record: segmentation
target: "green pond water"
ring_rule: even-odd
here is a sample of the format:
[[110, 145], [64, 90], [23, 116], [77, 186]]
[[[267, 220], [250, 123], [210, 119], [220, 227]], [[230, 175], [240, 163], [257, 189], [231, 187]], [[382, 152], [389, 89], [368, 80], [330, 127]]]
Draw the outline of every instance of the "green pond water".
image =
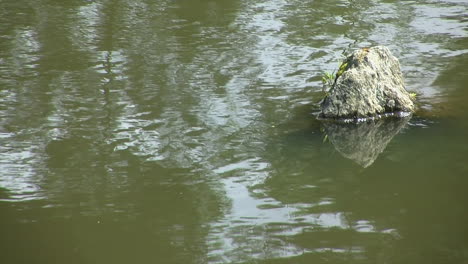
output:
[[[0, 263], [365, 263], [468, 263], [468, 1], [444, 0], [399, 1], [225, 0], [0, 0]], [[375, 45], [386, 45], [400, 61], [408, 90], [417, 94], [419, 109], [411, 118], [343, 126], [316, 121], [318, 104], [324, 94], [321, 81], [323, 72], [331, 72], [339, 67], [343, 51]]]

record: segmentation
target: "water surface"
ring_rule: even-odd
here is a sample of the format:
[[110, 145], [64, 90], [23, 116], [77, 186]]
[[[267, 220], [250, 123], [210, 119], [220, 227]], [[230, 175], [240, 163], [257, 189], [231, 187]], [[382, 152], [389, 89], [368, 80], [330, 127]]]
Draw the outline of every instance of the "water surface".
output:
[[[100, 0], [39, 1], [3, 0], [0, 4], [0, 256], [2, 263], [439, 263], [466, 263], [468, 259], [468, 105], [468, 4], [463, 1], [260, 1], [202, 0], [198, 1]], [[341, 62], [343, 50], [384, 44], [400, 59], [408, 90], [417, 93], [419, 110], [410, 120], [344, 130], [326, 127], [315, 119], [318, 103], [323, 96], [321, 77], [324, 71], [333, 72]]]

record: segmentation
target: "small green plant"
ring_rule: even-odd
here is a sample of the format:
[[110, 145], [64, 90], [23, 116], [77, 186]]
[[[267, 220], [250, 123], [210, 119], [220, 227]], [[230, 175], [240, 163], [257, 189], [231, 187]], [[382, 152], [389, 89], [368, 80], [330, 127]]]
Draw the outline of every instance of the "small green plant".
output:
[[340, 65], [338, 70], [335, 75], [335, 71], [331, 72], [333, 73], [328, 72], [324, 72], [322, 76], [322, 81], [324, 88], [325, 91], [329, 91], [333, 86], [337, 78], [343, 74], [348, 68], [348, 61], [346, 60], [344, 60]]
[[333, 87], [333, 86], [338, 78], [346, 71], [350, 68], [350, 59], [348, 54], [347, 56], [347, 50], [346, 48], [343, 52], [344, 59], [341, 62], [337, 72], [333, 71], [332, 73], [328, 72], [323, 72], [322, 79], [323, 86], [323, 90], [328, 94]]
[[328, 140], [328, 136], [326, 133], [322, 141], [322, 143], [324, 143]]
[[348, 61], [343, 61], [340, 66], [338, 72], [336, 74], [336, 78], [338, 78], [340, 76], [347, 70], [348, 66]]
[[322, 76], [322, 81], [324, 89], [324, 91], [328, 91], [333, 85], [335, 80], [335, 76], [334, 72], [330, 73], [331, 72], [324, 72]]
[[416, 100], [417, 94], [414, 92], [409, 92], [410, 97], [414, 102]]

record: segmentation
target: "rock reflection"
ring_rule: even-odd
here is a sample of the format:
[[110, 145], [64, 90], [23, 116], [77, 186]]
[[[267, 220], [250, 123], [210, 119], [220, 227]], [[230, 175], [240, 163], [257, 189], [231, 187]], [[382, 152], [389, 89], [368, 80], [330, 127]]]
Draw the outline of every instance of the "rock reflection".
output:
[[406, 124], [409, 121], [410, 117], [406, 117], [402, 118], [386, 118], [375, 121], [359, 123], [348, 123], [326, 122], [323, 123], [324, 130], [328, 138], [338, 152], [346, 158], [352, 160], [364, 168], [368, 167], [373, 164], [380, 154], [384, 151], [386, 147], [393, 138]]

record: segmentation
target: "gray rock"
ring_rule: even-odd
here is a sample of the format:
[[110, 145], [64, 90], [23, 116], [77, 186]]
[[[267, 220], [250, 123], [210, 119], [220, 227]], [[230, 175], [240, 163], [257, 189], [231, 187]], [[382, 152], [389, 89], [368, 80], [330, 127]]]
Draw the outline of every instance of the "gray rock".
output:
[[361, 49], [355, 51], [344, 61], [328, 94], [324, 99], [321, 105], [320, 118], [358, 118], [379, 117], [386, 113], [395, 113], [399, 112], [412, 113], [414, 110], [414, 105], [409, 94], [405, 89], [404, 82], [398, 59], [392, 55], [388, 48], [381, 46], [376, 47]]

